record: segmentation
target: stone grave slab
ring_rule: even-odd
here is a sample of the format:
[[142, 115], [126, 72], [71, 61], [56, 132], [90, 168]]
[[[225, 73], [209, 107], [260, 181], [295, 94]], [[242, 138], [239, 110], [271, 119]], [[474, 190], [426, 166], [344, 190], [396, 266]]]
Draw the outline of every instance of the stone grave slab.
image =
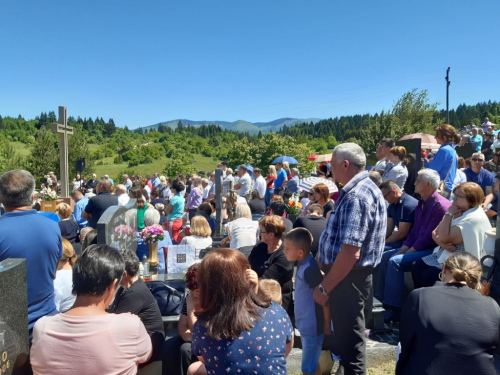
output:
[[5, 375], [13, 374], [17, 375], [26, 373], [28, 365], [29, 347], [29, 334], [27, 288], [26, 273], [26, 263], [25, 259], [6, 259], [0, 263], [0, 374]]
[[116, 248], [120, 250], [127, 248], [137, 252], [137, 210], [136, 199], [130, 199], [126, 206], [113, 206], [108, 208], [102, 215], [97, 224], [97, 240], [98, 244], [105, 244]]

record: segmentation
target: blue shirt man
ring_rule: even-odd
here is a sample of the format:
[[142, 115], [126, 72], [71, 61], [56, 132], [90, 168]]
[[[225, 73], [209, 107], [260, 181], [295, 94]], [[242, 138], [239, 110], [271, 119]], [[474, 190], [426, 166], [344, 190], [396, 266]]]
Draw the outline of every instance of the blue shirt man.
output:
[[81, 230], [88, 225], [87, 219], [83, 218], [82, 215], [89, 201], [88, 197], [83, 196], [83, 194], [77, 190], [76, 190], [71, 193], [71, 197], [75, 203], [73, 211], [73, 219], [78, 225]]
[[471, 162], [472, 166], [464, 170], [468, 182], [473, 182], [481, 186], [483, 190], [485, 197], [492, 193], [492, 188], [495, 184], [495, 175], [481, 167], [484, 163], [484, 156], [481, 154], [473, 154]]
[[287, 175], [286, 171], [282, 168], [282, 165], [279, 161], [276, 166], [278, 171], [277, 172], [277, 177], [274, 182], [274, 187], [279, 190], [283, 184], [287, 179]]
[[478, 135], [477, 133], [477, 129], [473, 129], [472, 134], [469, 141], [471, 143], [473, 143], [473, 146], [476, 152], [481, 152], [483, 140], [482, 136]]
[[[418, 200], [402, 191], [394, 181], [385, 181], [379, 186], [385, 199], [390, 204], [387, 208], [387, 215], [388, 215], [385, 246], [385, 250], [400, 248], [403, 244], [415, 220], [415, 212], [418, 202]], [[394, 231], [396, 227], [398, 230]]]
[[29, 172], [21, 170], [15, 170], [4, 173], [0, 178], [0, 199], [5, 208], [5, 214], [0, 217], [0, 262], [8, 258], [26, 258], [26, 269], [28, 308], [28, 319], [30, 334], [37, 320], [43, 316], [57, 313], [54, 297], [54, 277], [58, 261], [62, 258], [62, 238], [58, 224], [42, 215], [38, 214], [36, 210], [31, 209], [31, 195], [34, 189], [35, 181]]
[[151, 182], [153, 188], [157, 186], [161, 183], [158, 173], [156, 173], [154, 174], [154, 178]]

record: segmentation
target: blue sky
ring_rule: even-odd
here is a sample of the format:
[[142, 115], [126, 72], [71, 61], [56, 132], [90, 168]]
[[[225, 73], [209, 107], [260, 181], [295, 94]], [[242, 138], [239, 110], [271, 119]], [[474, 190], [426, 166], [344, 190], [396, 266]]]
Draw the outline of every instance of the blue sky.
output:
[[352, 1], [255, 0], [251, 1], [178, 1], [168, 0], [128, 1], [61, 1], [1, 0], [0, 5], [0, 115], [33, 118], [43, 111], [56, 110], [59, 105], [68, 106], [68, 115], [113, 118], [118, 126], [138, 127], [172, 119], [268, 121], [283, 117], [322, 118], [387, 110], [405, 92], [414, 87], [429, 90], [430, 101], [445, 104], [445, 69], [451, 66], [450, 106], [488, 100], [499, 100], [500, 76], [498, 72], [500, 24], [497, 19], [500, 9], [500, 2], [488, 0]]

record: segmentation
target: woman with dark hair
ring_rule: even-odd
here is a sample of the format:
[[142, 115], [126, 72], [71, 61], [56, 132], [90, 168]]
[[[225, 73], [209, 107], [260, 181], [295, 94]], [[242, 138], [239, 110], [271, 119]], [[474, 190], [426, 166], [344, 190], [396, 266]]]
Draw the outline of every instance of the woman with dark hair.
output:
[[252, 269], [256, 272], [258, 277], [264, 279], [273, 279], [279, 282], [282, 289], [282, 306], [287, 311], [291, 300], [293, 269], [293, 262], [288, 261], [284, 253], [284, 247], [282, 237], [286, 229], [285, 223], [281, 217], [276, 215], [264, 216], [259, 222], [261, 242], [253, 247], [248, 258]]
[[170, 189], [173, 196], [170, 201], [166, 209], [167, 219], [166, 225], [165, 229], [169, 231], [170, 236], [172, 240], [179, 243], [181, 239], [179, 235], [181, 231], [183, 223], [182, 216], [184, 211], [185, 201], [183, 196], [181, 195], [185, 188], [184, 184], [178, 180], [173, 180]]
[[390, 164], [387, 165], [385, 169], [382, 177], [383, 181], [390, 180], [394, 181], [402, 190], [408, 177], [408, 171], [406, 167], [408, 161], [406, 158], [407, 153], [405, 148], [401, 146], [396, 146], [390, 149], [389, 158]]
[[34, 374], [74, 375], [95, 374], [136, 374], [138, 364], [148, 361], [152, 353], [151, 340], [142, 322], [137, 316], [130, 314], [108, 314], [105, 309], [112, 302], [125, 269], [125, 261], [116, 249], [102, 245], [92, 245], [76, 261], [73, 268], [73, 291], [76, 295], [76, 300], [72, 308], [65, 313], [42, 317], [34, 326], [30, 360]]
[[248, 205], [250, 208], [251, 213], [257, 215], [264, 215], [266, 211], [266, 205], [262, 198], [260, 196], [259, 192], [256, 190], [254, 190], [251, 195], [251, 197], [248, 203]]
[[[292, 349], [292, 337], [293, 327], [285, 311], [277, 304], [261, 293], [256, 292], [255, 287], [246, 275], [250, 265], [244, 255], [234, 249], [216, 249], [206, 256], [200, 266], [197, 277], [201, 312], [194, 312], [198, 319], [192, 329], [192, 352], [204, 362], [207, 373], [215, 375], [244, 373], [248, 375], [260, 367], [267, 373], [277, 374], [286, 373], [286, 357]], [[188, 371], [193, 372], [204, 365], [195, 362]]]
[[97, 244], [97, 230], [95, 229], [91, 229], [86, 235], [82, 242], [81, 252], [83, 253], [89, 246]]
[[151, 190], [148, 184], [148, 179], [144, 178], [142, 179], [140, 179], [140, 185], [142, 194], [147, 202], [151, 201], [150, 200], [150, 196]]
[[129, 196], [130, 198], [134, 198], [136, 199], [137, 209], [137, 225], [138, 231], [140, 231], [145, 228], [144, 219], [144, 214], [148, 207], [148, 204], [144, 201], [143, 197], [143, 193], [140, 188], [134, 187], [132, 187], [129, 192]]
[[323, 207], [324, 212], [322, 216], [326, 218], [328, 213], [333, 209], [335, 204], [331, 199], [329, 189], [327, 185], [322, 183], [320, 183], [313, 186], [311, 190], [313, 194], [310, 198], [311, 202], [319, 204]]
[[453, 189], [453, 184], [456, 173], [458, 157], [453, 146], [459, 144], [461, 139], [460, 135], [458, 134], [453, 126], [446, 124], [444, 124], [436, 128], [436, 133], [435, 137], [437, 142], [441, 145], [438, 151], [430, 163], [429, 168], [438, 172], [442, 181], [445, 181], [446, 187], [446, 194], [449, 198]]
[[192, 332], [194, 324], [198, 319], [195, 313], [201, 311], [199, 305], [199, 292], [197, 278], [197, 274], [201, 263], [196, 263], [189, 267], [185, 275], [186, 287], [189, 291], [187, 296], [184, 301], [182, 310], [178, 324], [178, 331], [179, 335], [167, 340], [163, 348], [163, 367], [162, 371], [163, 375], [186, 375], [189, 367], [193, 363], [198, 361], [197, 357], [193, 355], [191, 350]]
[[482, 268], [478, 259], [466, 252], [459, 252], [450, 256], [444, 264], [440, 281], [432, 287], [417, 289], [410, 294], [403, 307], [399, 328], [400, 332], [401, 353], [396, 368], [396, 375], [457, 374], [491, 375], [496, 373], [494, 363], [494, 354], [499, 344], [500, 320], [500, 308], [492, 298], [480, 295]]
[[117, 314], [130, 313], [136, 315], [140, 318], [150, 337], [153, 348], [153, 352], [148, 362], [157, 361], [160, 357], [161, 350], [165, 337], [162, 316], [156, 300], [146, 284], [139, 277], [139, 259], [133, 250], [129, 249], [119, 250], [125, 263], [125, 270], [113, 303], [106, 311]]
[[466, 182], [456, 187], [453, 191], [454, 197], [453, 204], [451, 205], [438, 226], [432, 233], [432, 237], [438, 245], [433, 253], [414, 262], [411, 269], [413, 279], [416, 288], [432, 286], [438, 280], [438, 276], [442, 269], [444, 261], [453, 253], [458, 252], [467, 252], [473, 255], [479, 259], [484, 255], [483, 245], [486, 238], [486, 231], [490, 230], [491, 226], [488, 217], [481, 205], [484, 199], [484, 194], [482, 188], [474, 182]]

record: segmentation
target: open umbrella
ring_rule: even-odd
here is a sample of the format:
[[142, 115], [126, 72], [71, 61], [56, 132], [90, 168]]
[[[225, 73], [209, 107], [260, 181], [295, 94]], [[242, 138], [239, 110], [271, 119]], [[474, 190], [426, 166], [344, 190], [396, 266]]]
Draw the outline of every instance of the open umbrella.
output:
[[318, 163], [325, 162], [330, 162], [332, 155], [333, 154], [322, 154], [324, 155], [319, 155], [315, 160], [314, 158], [314, 162]]
[[287, 162], [290, 164], [299, 164], [299, 162], [294, 158], [290, 156], [279, 156], [281, 157], [277, 157], [271, 164], [275, 164], [278, 162]]
[[398, 140], [401, 141], [415, 139], [421, 139], [421, 148], [430, 149], [437, 149], [441, 148], [434, 136], [428, 134], [422, 133], [417, 133], [413, 134], [407, 135]]
[[311, 161], [314, 161], [319, 155], [320, 157], [320, 154], [314, 154], [316, 155], [311, 155], [307, 158]]
[[299, 186], [298, 184], [299, 189], [303, 190], [310, 191], [312, 187], [316, 185], [321, 183], [325, 184], [328, 188], [329, 189], [329, 193], [332, 194], [338, 191], [338, 189], [334, 182], [330, 180], [320, 177], [310, 177], [299, 180]]

